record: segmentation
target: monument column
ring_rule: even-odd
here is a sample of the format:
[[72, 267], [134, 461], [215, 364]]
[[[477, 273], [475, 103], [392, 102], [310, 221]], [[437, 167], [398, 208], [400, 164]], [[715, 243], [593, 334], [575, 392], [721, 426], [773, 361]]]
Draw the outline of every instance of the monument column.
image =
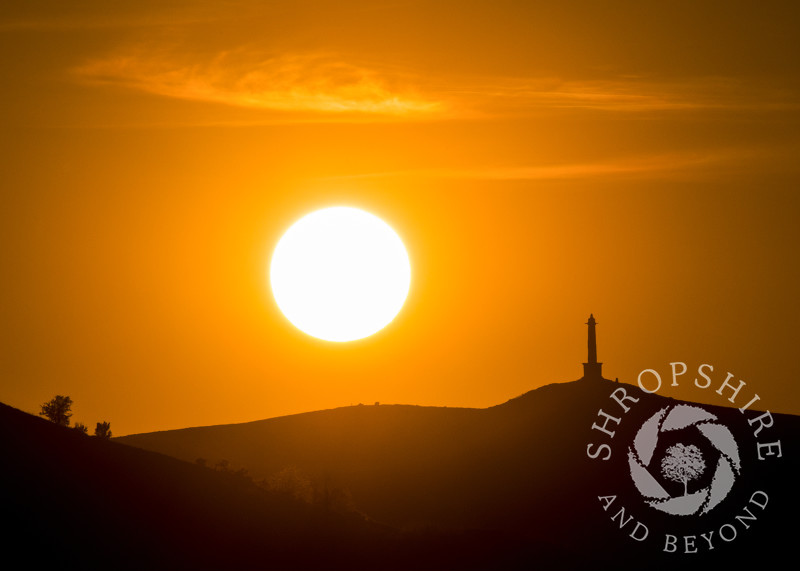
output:
[[596, 321], [591, 313], [587, 323], [588, 327], [588, 362], [583, 363], [584, 369], [584, 379], [602, 379], [602, 363], [597, 362], [596, 331], [595, 332]]

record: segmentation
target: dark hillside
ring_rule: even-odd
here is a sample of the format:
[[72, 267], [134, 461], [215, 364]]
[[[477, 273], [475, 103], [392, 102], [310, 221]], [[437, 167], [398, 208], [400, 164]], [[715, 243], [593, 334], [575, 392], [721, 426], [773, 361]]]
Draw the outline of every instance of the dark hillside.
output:
[[[626, 453], [642, 423], [660, 410], [680, 403], [620, 383], [580, 381], [546, 386], [486, 410], [403, 406], [359, 406], [234, 425], [137, 435], [106, 442], [59, 426], [0, 404], [0, 452], [4, 461], [0, 481], [6, 530], [1, 543], [7, 557], [39, 567], [52, 560], [63, 569], [246, 569], [281, 568], [408, 569], [621, 568], [674, 568], [680, 565], [749, 565], [794, 556], [794, 519], [800, 505], [797, 488], [800, 418], [775, 414], [775, 425], [754, 440], [750, 420], [760, 413], [720, 407], [702, 407], [730, 429], [741, 451], [741, 473], [724, 502], [710, 513], [687, 518], [664, 514], [645, 504], [632, 485]], [[318, 502], [305, 503], [255, 485], [252, 480], [121, 443], [154, 449], [186, 459], [229, 460], [233, 469], [245, 467], [259, 479], [289, 467], [307, 475], [323, 491], [345, 490], [368, 520], [357, 513], [336, 511]], [[600, 408], [620, 416], [609, 462], [587, 458], [587, 444], [603, 442], [603, 434], [591, 429]], [[663, 553], [667, 534], [695, 536], [688, 545], [707, 532], [715, 532], [715, 548], [690, 555]], [[780, 438], [783, 457], [759, 461], [754, 451], [757, 443]], [[743, 523], [737, 519], [755, 491], [767, 495], [770, 502]], [[623, 414], [609, 395], [620, 387], [639, 400]], [[649, 528], [647, 541], [638, 542], [628, 536], [638, 520]], [[737, 527], [737, 540], [727, 543], [718, 537], [726, 524]], [[620, 505], [635, 522], [621, 526], [612, 517]], [[604, 512], [598, 497], [614, 495], [614, 508]]]
[[[198, 428], [123, 437], [120, 441], [190, 460], [198, 457], [225, 458], [263, 478], [290, 465], [313, 476], [322, 474], [350, 491], [357, 507], [375, 520], [406, 530], [484, 530], [519, 539], [522, 544], [550, 545], [553, 551], [574, 554], [576, 545], [600, 553], [648, 557], [663, 550], [664, 534], [699, 534], [732, 522], [755, 490], [764, 490], [773, 498], [758, 525], [753, 525], [736, 542], [716, 546], [732, 559], [753, 558], [753, 545], [773, 550], [789, 549], [790, 534], [780, 523], [800, 509], [800, 499], [792, 482], [797, 478], [800, 418], [774, 414], [775, 426], [758, 440], [771, 437], [782, 439], [783, 457], [760, 462], [755, 459], [755, 442], [749, 420], [759, 413], [722, 407], [704, 406], [733, 431], [742, 453], [742, 475], [722, 508], [701, 517], [688, 533], [674, 519], [645, 505], [633, 489], [626, 452], [641, 424], [653, 414], [680, 401], [642, 392], [638, 387], [609, 381], [579, 381], [545, 386], [490, 409], [459, 409], [390, 405], [350, 407], [235, 425]], [[633, 515], [653, 528], [646, 548], [617, 527], [600, 505], [599, 495], [617, 495]], [[587, 444], [604, 442], [602, 433], [591, 429], [600, 408], [623, 419], [615, 429], [613, 458], [606, 462], [587, 458]], [[638, 400], [626, 414], [608, 396], [619, 387]]]
[[331, 561], [358, 567], [364, 545], [379, 544], [386, 532], [353, 517], [316, 511], [303, 504], [261, 489], [241, 477], [196, 466], [166, 456], [84, 435], [0, 404], [0, 456], [4, 459], [0, 479], [4, 528], [2, 539], [4, 556], [33, 569], [51, 565], [57, 568], [152, 569], [301, 567]]

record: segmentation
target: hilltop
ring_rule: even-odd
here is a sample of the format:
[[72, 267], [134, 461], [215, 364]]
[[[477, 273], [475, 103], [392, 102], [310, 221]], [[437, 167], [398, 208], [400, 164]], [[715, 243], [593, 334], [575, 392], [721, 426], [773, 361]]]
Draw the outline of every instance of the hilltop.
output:
[[[67, 568], [314, 568], [512, 568], [537, 564], [577, 569], [592, 565], [672, 567], [685, 561], [633, 541], [602, 508], [597, 496], [617, 494], [632, 516], [646, 521], [654, 539], [672, 532], [676, 521], [643, 505], [632, 489], [624, 447], [607, 462], [587, 458], [587, 443], [597, 441], [598, 431], [591, 428], [601, 407], [613, 411], [609, 394], [621, 387], [639, 402], [623, 415], [614, 438], [629, 443], [639, 425], [657, 409], [679, 403], [625, 384], [585, 380], [543, 386], [495, 407], [476, 409], [390, 405], [345, 407], [234, 425], [213, 426], [128, 436], [108, 441], [84, 435], [0, 404], [3, 512], [13, 526], [3, 539], [6, 553], [26, 558], [57, 557]], [[783, 457], [776, 462], [757, 462], [745, 447], [751, 445], [750, 427], [736, 408], [704, 407], [730, 427], [742, 449], [742, 475], [722, 508], [699, 518], [697, 532], [720, 529], [757, 488], [769, 494], [770, 504], [738, 541], [691, 558], [710, 564], [756, 562], [767, 552], [771, 558], [792, 553], [792, 528], [784, 526], [800, 507], [795, 489], [800, 423], [797, 416], [774, 415], [783, 443]], [[316, 494], [347, 499], [346, 509], [333, 509], [295, 494], [298, 482], [310, 484]], [[270, 490], [270, 483], [288, 473], [289, 494]], [[230, 471], [210, 468], [227, 459]], [[247, 477], [234, 472], [246, 468]], [[196, 464], [203, 457], [208, 467]]]
[[[231, 425], [213, 426], [127, 436], [119, 441], [191, 461], [199, 457], [214, 461], [224, 458], [234, 466], [246, 467], [255, 478], [269, 478], [289, 467], [314, 479], [333, 481], [351, 495], [356, 508], [373, 520], [399, 529], [484, 530], [521, 535], [533, 541], [569, 550], [575, 537], [592, 537], [590, 545], [617, 546], [633, 557], [641, 546], [625, 538], [599, 506], [597, 496], [632, 488], [625, 449], [618, 450], [609, 463], [587, 458], [587, 445], [604, 435], [591, 428], [601, 407], [613, 412], [618, 405], [609, 399], [609, 394], [620, 387], [639, 402], [626, 413], [616, 412], [623, 420], [616, 429], [616, 442], [630, 442], [641, 423], [659, 409], [681, 402], [645, 392], [634, 386], [602, 379], [549, 384], [486, 410], [400, 405], [354, 406]], [[787, 517], [800, 506], [789, 475], [797, 473], [798, 417], [775, 414], [775, 423], [783, 436], [783, 458], [770, 462], [755, 462], [750, 449], [743, 451], [743, 479], [727, 502], [745, 505], [752, 489], [767, 486], [782, 503], [769, 506], [771, 522], [747, 532], [773, 548], [781, 544], [778, 512]], [[742, 447], [752, 440], [751, 428], [737, 409], [715, 406], [703, 406], [731, 428]], [[651, 517], [658, 529], [668, 533], [670, 521], [658, 512]], [[742, 557], [748, 543], [726, 545], [728, 555]], [[713, 512], [700, 523], [718, 527], [726, 521]]]

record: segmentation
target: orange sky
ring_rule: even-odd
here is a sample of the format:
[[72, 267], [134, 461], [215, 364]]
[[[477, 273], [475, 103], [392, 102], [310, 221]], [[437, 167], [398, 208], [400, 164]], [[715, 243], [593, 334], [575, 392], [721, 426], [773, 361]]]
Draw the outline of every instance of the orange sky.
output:
[[[606, 376], [632, 382], [645, 367], [666, 370], [673, 359], [731, 371], [760, 394], [765, 409], [800, 414], [800, 388], [796, 376], [798, 300], [800, 85], [798, 9], [793, 2], [704, 4], [485, 2], [238, 2], [28, 2], [0, 7], [2, 238], [0, 401], [33, 412], [54, 394], [69, 394], [75, 402], [73, 420], [89, 424], [108, 419], [115, 434], [242, 421], [364, 402], [486, 407], [546, 383], [578, 379], [583, 370], [586, 319], [591, 311], [598, 320], [598, 348]], [[380, 216], [400, 234], [409, 251], [414, 276], [407, 304], [392, 324], [375, 336], [345, 345], [318, 341], [294, 329], [280, 314], [267, 287], [269, 253], [282, 233], [303, 214], [331, 205], [353, 205]], [[716, 402], [714, 395], [687, 388], [669, 395]]]

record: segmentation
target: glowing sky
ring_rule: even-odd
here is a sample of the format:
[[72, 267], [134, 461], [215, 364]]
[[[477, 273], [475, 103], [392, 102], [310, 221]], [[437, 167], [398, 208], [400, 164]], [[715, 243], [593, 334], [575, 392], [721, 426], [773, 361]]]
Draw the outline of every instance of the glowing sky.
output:
[[[364, 402], [485, 407], [547, 383], [578, 379], [585, 356], [585, 326], [589, 312], [598, 319], [598, 349], [606, 376], [632, 382], [643, 368], [667, 369], [669, 361], [710, 362], [755, 386], [766, 409], [800, 414], [797, 356], [800, 147], [800, 44], [797, 3], [595, 2], [239, 2], [15, 2], [0, 6], [2, 151], [0, 401], [32, 412], [56, 393], [72, 396], [76, 422], [110, 421], [115, 434], [250, 420]], [[373, 337], [344, 345], [313, 340], [288, 324], [272, 300], [265, 276], [271, 251], [287, 227], [310, 211], [336, 205], [359, 207], [382, 218], [402, 237], [412, 262], [413, 284], [404, 308], [388, 328]], [[704, 396], [687, 389], [674, 395], [701, 401]]]

